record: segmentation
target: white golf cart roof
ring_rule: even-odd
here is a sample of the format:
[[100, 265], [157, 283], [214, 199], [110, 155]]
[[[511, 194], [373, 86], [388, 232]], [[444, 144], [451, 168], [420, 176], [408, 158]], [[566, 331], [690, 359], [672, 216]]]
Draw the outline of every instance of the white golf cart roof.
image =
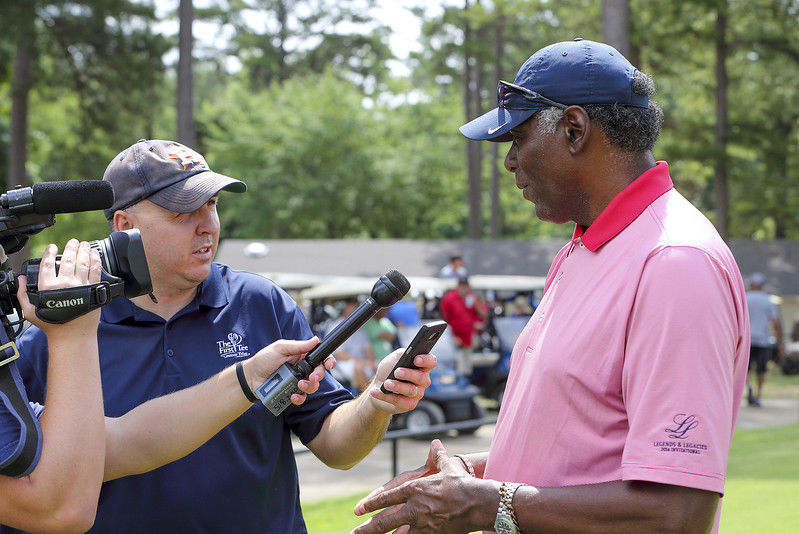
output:
[[[333, 299], [364, 295], [369, 295], [378, 277], [347, 276], [332, 276], [320, 280], [319, 283], [308, 286], [300, 292], [301, 298], [310, 300], [321, 299]], [[469, 276], [470, 286], [476, 290], [512, 291], [523, 292], [533, 291], [544, 288], [545, 278], [532, 276], [478, 275]], [[408, 280], [411, 286], [409, 293], [412, 297], [424, 293], [442, 294], [456, 285], [456, 280], [451, 278], [426, 277], [422, 276], [409, 276]], [[272, 278], [277, 284], [281, 285], [279, 281]]]

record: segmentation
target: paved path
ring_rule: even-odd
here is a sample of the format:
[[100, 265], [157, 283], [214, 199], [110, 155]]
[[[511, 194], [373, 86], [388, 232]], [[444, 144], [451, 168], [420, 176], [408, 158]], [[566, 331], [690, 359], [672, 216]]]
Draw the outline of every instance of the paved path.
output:
[[744, 401], [741, 406], [738, 419], [736, 426], [737, 429], [753, 429], [789, 425], [787, 424], [799, 423], [799, 398], [762, 398], [762, 407], [751, 407]]
[[[342, 471], [328, 468], [310, 453], [298, 454], [297, 458], [302, 502], [309, 502], [361, 492], [367, 492], [381, 485], [392, 478], [391, 442], [380, 443], [368, 457], [349, 471]], [[742, 429], [764, 428], [799, 423], [799, 398], [787, 399], [776, 399], [764, 398], [762, 408], [750, 407], [743, 403], [739, 413], [737, 428]], [[482, 426], [474, 435], [459, 435], [452, 433], [440, 438], [451, 454], [475, 452], [488, 450], [493, 435], [494, 425]], [[429, 448], [429, 440], [402, 439], [398, 443], [399, 472], [417, 468], [425, 462]]]

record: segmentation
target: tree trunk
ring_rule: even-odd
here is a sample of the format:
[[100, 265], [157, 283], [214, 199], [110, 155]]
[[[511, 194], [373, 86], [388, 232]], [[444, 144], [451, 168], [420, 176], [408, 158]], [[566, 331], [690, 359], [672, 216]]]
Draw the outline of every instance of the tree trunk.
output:
[[714, 144], [716, 152], [716, 157], [714, 173], [715, 177], [714, 181], [716, 202], [716, 227], [723, 239], [728, 238], [728, 181], [726, 148], [727, 142], [727, 80], [726, 59], [728, 54], [726, 41], [727, 21], [727, 0], [720, 0], [717, 14], [716, 29], [716, 63], [715, 67], [716, 81], [716, 121], [714, 135]]
[[[19, 38], [13, 62], [13, 70], [11, 86], [11, 106], [9, 132], [8, 165], [8, 178], [7, 189], [11, 189], [17, 186], [29, 186], [29, 181], [26, 170], [27, 153], [28, 117], [28, 100], [33, 81], [32, 76], [32, 69], [36, 55], [34, 18], [35, 13], [31, 4], [30, 10], [25, 12], [20, 22]], [[13, 255], [6, 266], [18, 272], [21, 264], [28, 256], [28, 244], [22, 250]]]
[[772, 165], [767, 165], [767, 169], [771, 166], [773, 170], [767, 182], [770, 187], [776, 187], [777, 193], [776, 204], [773, 213], [776, 239], [784, 239], [788, 237], [788, 231], [795, 219], [795, 214], [790, 202], [785, 202], [785, 194], [780, 185], [785, 183], [785, 179], [790, 176], [791, 140], [795, 133], [795, 126], [799, 117], [799, 113], [776, 118], [775, 131], [777, 135], [773, 147], [774, 154], [766, 159], [774, 161]]
[[30, 90], [32, 86], [32, 68], [35, 56], [34, 12], [31, 6], [30, 13], [20, 22], [24, 27], [20, 29], [18, 42], [14, 58], [11, 91], [11, 112], [9, 128], [10, 132], [8, 162], [8, 189], [12, 188], [17, 185], [28, 185], [29, 180], [26, 173], [28, 101]]
[[[491, 210], [490, 219], [490, 235], [491, 239], [500, 239], [502, 231], [503, 216], [499, 193], [500, 183], [500, 165], [504, 165], [500, 160], [499, 143], [492, 143], [491, 152], [491, 172], [490, 195]], [[502, 63], [504, 47], [503, 36], [503, 28], [504, 20], [500, 14], [495, 22], [494, 29], [494, 79], [498, 80], [502, 78]]]
[[632, 62], [631, 57], [631, 49], [629, 37], [630, 24], [628, 0], [602, 0], [601, 5], [601, 14], [602, 38], [605, 43], [611, 45]]
[[180, 143], [192, 148], [197, 148], [196, 132], [193, 113], [193, 40], [192, 29], [194, 12], [192, 0], [180, 0], [179, 5], [179, 56], [177, 70], [177, 136]]
[[[478, 240], [482, 238], [482, 220], [481, 183], [482, 179], [481, 166], [481, 142], [466, 140], [467, 168], [467, 199], [469, 211], [468, 218], [468, 238]], [[470, 121], [477, 116], [479, 109], [476, 105], [479, 100], [479, 89], [476, 72], [480, 68], [475, 57], [472, 52], [473, 40], [473, 31], [466, 17], [464, 27], [464, 37], [463, 48], [464, 52], [463, 97], [465, 115], [466, 121]], [[470, 7], [469, 0], [464, 1], [464, 12], [468, 11]]]
[[288, 9], [284, 1], [280, 0], [277, 4], [277, 15], [279, 27], [278, 48], [278, 55], [277, 59], [278, 65], [278, 80], [282, 82], [288, 79], [289, 75], [286, 59], [287, 55], [286, 46], [286, 42], [288, 38]]

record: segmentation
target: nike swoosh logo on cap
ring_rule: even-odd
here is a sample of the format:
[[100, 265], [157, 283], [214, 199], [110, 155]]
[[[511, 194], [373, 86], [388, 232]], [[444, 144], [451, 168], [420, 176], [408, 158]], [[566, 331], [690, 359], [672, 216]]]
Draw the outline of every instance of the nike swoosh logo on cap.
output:
[[506, 125], [510, 121], [506, 121], [506, 122], [494, 128], [488, 129], [487, 133], [490, 135], [494, 133]]

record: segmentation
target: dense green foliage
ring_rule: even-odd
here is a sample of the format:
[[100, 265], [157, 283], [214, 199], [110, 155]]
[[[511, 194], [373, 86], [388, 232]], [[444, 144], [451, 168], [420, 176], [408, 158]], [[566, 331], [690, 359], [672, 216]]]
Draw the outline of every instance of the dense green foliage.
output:
[[463, 171], [458, 137], [448, 134], [458, 128], [457, 103], [444, 94], [434, 103], [419, 103], [390, 110], [378, 107], [362, 108], [363, 95], [329, 71], [325, 74], [293, 79], [262, 92], [250, 93], [242, 84], [232, 84], [221, 101], [237, 101], [236, 111], [210, 104], [201, 109], [200, 120], [208, 126], [208, 160], [216, 170], [246, 179], [251, 188], [247, 195], [226, 195], [221, 202], [228, 235], [246, 236], [261, 235], [296, 238], [312, 236], [321, 237], [456, 237], [461, 235], [464, 212], [458, 207], [464, 191], [457, 172]]
[[[197, 12], [194, 85], [198, 146], [215, 170], [245, 179], [251, 186], [247, 195], [226, 195], [222, 200], [225, 236], [257, 238], [371, 237], [466, 238], [468, 214], [465, 145], [456, 128], [465, 121], [462, 83], [465, 57], [480, 83], [480, 110], [494, 106], [496, 78], [512, 79], [520, 64], [541, 45], [578, 36], [601, 38], [599, 0], [526, 0], [442, 1], [443, 9], [415, 9], [423, 23], [419, 49], [407, 60], [408, 76], [390, 72], [389, 28], [364, 9], [376, 2], [313, 0], [217, 0]], [[799, 2], [790, 0], [692, 0], [664, 3], [630, 0], [630, 40], [638, 66], [655, 78], [667, 120], [655, 156], [669, 161], [678, 188], [713, 219], [716, 207], [713, 190], [715, 102], [715, 19], [720, 8], [728, 12], [728, 115], [729, 229], [731, 237], [799, 237], [799, 165], [797, 158], [799, 106], [799, 45], [784, 37], [799, 33]], [[100, 2], [52, 0], [16, 0], [0, 5], [0, 16], [9, 30], [0, 35], [0, 177], [5, 178], [14, 57], [22, 38], [16, 23], [33, 13], [36, 51], [29, 101], [27, 172], [29, 181], [74, 178], [100, 178], [109, 158], [141, 137], [175, 138], [175, 117], [174, 34], [162, 35], [157, 19], [174, 20], [175, 12], [157, 14], [153, 0], [104, 0]], [[482, 221], [486, 227], [493, 208], [500, 212], [502, 238], [525, 238], [568, 234], [568, 228], [539, 222], [501, 165], [507, 146], [500, 146], [495, 158], [491, 143], [482, 144]], [[57, 226], [35, 237], [37, 242], [64, 240], [69, 234], [94, 239], [105, 231], [101, 215], [59, 215]], [[499, 168], [498, 206], [489, 204], [491, 172]], [[208, 28], [216, 28], [217, 39], [208, 36]]]

